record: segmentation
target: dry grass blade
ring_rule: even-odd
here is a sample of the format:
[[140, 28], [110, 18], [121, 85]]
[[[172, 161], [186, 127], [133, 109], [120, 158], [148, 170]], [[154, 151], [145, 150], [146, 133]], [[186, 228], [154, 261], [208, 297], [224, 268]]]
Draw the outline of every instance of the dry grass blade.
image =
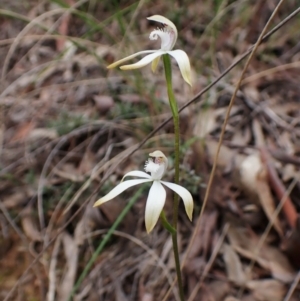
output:
[[55, 301], [55, 294], [57, 287], [57, 277], [56, 272], [58, 257], [59, 250], [60, 248], [62, 235], [60, 235], [56, 238], [58, 239], [55, 241], [51, 257], [50, 261], [48, 277], [49, 277], [49, 286], [47, 294], [47, 301]]
[[[51, 17], [51, 16], [59, 14], [66, 15], [72, 11], [75, 8], [81, 5], [86, 2], [88, 1], [86, 0], [82, 0], [73, 5], [75, 6], [68, 9], [63, 9], [61, 8], [48, 12], [45, 13], [33, 20], [20, 32], [18, 36], [14, 41], [11, 46], [4, 61], [4, 62], [1, 75], [1, 82], [4, 83], [4, 81], [8, 68], [10, 60], [17, 48], [18, 44], [25, 34], [33, 27], [41, 24], [45, 18]], [[53, 29], [48, 29], [48, 33], [53, 31], [55, 27], [54, 25]]]
[[285, 297], [283, 300], [284, 301], [289, 301], [291, 298], [296, 288], [297, 287], [300, 280], [300, 270], [297, 274], [297, 275], [292, 284], [290, 287], [290, 288]]

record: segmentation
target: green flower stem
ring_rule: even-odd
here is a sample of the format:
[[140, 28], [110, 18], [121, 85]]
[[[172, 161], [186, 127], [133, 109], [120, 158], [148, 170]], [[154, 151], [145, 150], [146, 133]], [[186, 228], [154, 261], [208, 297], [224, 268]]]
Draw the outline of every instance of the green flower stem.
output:
[[[169, 102], [171, 109], [173, 117], [174, 124], [175, 144], [175, 175], [174, 182], [179, 185], [179, 152], [180, 148], [179, 133], [179, 121], [178, 106], [173, 92], [172, 81], [172, 76], [171, 63], [170, 58], [168, 54], [164, 55], [163, 56], [163, 60], [164, 64], [167, 87]], [[173, 226], [176, 230], [177, 228], [178, 214], [179, 196], [176, 194], [174, 194], [174, 205], [173, 222]]]
[[73, 288], [69, 296], [68, 301], [70, 301], [86, 276], [89, 271], [96, 260], [98, 256], [105, 246], [109, 240], [113, 233], [125, 217], [131, 208], [142, 194], [146, 187], [145, 185], [141, 187], [140, 188], [134, 195], [120, 214], [105, 236], [102, 240], [98, 247], [85, 267], [79, 278]]
[[169, 222], [168, 222], [164, 212], [163, 210], [160, 215], [161, 219], [161, 221], [165, 229], [172, 234], [176, 234], [176, 231]]
[[[178, 106], [174, 94], [172, 84], [172, 75], [171, 62], [169, 54], [163, 55], [163, 60], [165, 72], [169, 102], [171, 109], [173, 117], [174, 126], [175, 142], [175, 177], [174, 182], [179, 185], [179, 166], [180, 146], [179, 119]], [[179, 289], [180, 300], [184, 301], [183, 285], [182, 280], [180, 265], [178, 246], [177, 235], [178, 212], [179, 202], [179, 197], [175, 192], [174, 196], [173, 217], [173, 227], [177, 232], [171, 233], [172, 237], [173, 249], [177, 276]]]

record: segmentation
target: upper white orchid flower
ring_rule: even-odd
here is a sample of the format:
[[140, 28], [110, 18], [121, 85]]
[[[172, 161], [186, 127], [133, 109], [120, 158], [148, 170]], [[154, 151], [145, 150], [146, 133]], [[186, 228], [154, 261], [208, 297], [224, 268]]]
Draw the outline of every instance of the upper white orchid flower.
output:
[[150, 37], [149, 35], [150, 40], [157, 40], [159, 36], [161, 40], [161, 48], [158, 50], [147, 50], [138, 52], [122, 59], [112, 64], [107, 67], [109, 69], [113, 68], [133, 58], [142, 54], [149, 54], [136, 63], [128, 65], [121, 66], [120, 69], [124, 70], [137, 69], [145, 66], [152, 62], [152, 71], [155, 71], [159, 62], [161, 56], [165, 54], [169, 54], [170, 56], [174, 57], [177, 62], [184, 80], [190, 85], [192, 86], [191, 79], [191, 71], [189, 59], [186, 53], [182, 50], [172, 50], [176, 42], [178, 34], [176, 27], [173, 22], [166, 18], [159, 15], [155, 15], [147, 18], [149, 20], [158, 22], [163, 24], [163, 28], [158, 28], [150, 33]]
[[[168, 165], [168, 161], [165, 155], [159, 150], [149, 154], [154, 159], [149, 159], [145, 164], [145, 171], [150, 173], [150, 175], [142, 171], [133, 171], [126, 173], [121, 182], [106, 195], [98, 200], [94, 205], [94, 207], [99, 206], [117, 196], [130, 187], [147, 182], [153, 182], [152, 186], [151, 186], [147, 200], [145, 214], [145, 221], [146, 229], [148, 233], [153, 229], [156, 224], [165, 203], [166, 197], [166, 192], [163, 186], [164, 185], [176, 192], [183, 200], [186, 212], [190, 220], [192, 220], [193, 204], [193, 200], [192, 196], [188, 190], [181, 186], [173, 183], [162, 181], [161, 180], [166, 171]], [[134, 179], [123, 182], [123, 179], [128, 176], [140, 177], [145, 179]]]

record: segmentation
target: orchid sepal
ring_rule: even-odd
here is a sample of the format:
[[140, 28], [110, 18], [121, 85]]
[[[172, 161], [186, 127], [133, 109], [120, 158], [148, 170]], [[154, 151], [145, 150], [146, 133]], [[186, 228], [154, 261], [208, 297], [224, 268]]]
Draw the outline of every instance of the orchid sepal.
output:
[[[150, 233], [156, 224], [165, 204], [166, 196], [166, 192], [163, 186], [164, 185], [172, 190], [180, 196], [184, 203], [185, 209], [189, 219], [192, 220], [193, 204], [193, 199], [188, 190], [178, 184], [162, 181], [161, 179], [164, 175], [168, 166], [168, 159], [162, 152], [157, 150], [149, 154], [153, 159], [146, 160], [145, 169], [146, 172], [136, 170], [126, 173], [123, 178], [122, 181], [107, 194], [94, 203], [94, 207], [99, 206], [117, 196], [127, 189], [136, 185], [149, 182], [153, 182], [149, 192], [146, 205], [145, 214], [145, 224], [147, 232]], [[123, 181], [124, 177], [133, 176], [143, 178], [141, 179], [135, 179]]]
[[188, 218], [189, 216], [190, 221], [192, 221], [192, 216], [194, 204], [193, 203], [193, 199], [191, 193], [185, 188], [177, 184], [169, 182], [161, 181], [161, 183], [169, 188], [179, 195], [182, 199], [184, 203], [185, 208]]
[[151, 179], [151, 176], [145, 172], [137, 170], [133, 170], [135, 171], [131, 171], [125, 174], [122, 179], [121, 182], [125, 179], [125, 177], [129, 176], [133, 176], [142, 178]]
[[137, 63], [121, 66], [120, 69], [125, 70], [131, 70], [141, 68], [147, 65], [152, 62], [151, 68], [154, 73], [157, 68], [160, 57], [165, 54], [168, 54], [174, 58], [177, 62], [181, 73], [184, 80], [191, 86], [192, 86], [190, 61], [187, 54], [182, 50], [172, 50], [177, 40], [178, 34], [177, 29], [173, 22], [166, 18], [162, 16], [158, 15], [155, 15], [147, 18], [147, 19], [153, 21], [158, 22], [164, 25], [164, 28], [152, 31], [149, 37], [150, 39], [155, 40], [159, 37], [161, 40], [161, 48], [157, 50], [147, 50], [141, 51], [126, 57], [111, 64], [106, 68], [110, 69], [114, 68], [129, 60], [130, 60], [142, 54], [147, 54], [144, 58], [138, 61]]
[[107, 69], [112, 69], [118, 66], [124, 62], [125, 62], [142, 54], [147, 54], [155, 52], [155, 50], [143, 50], [145, 51], [141, 51], [128, 56], [113, 63], [108, 66], [107, 65]]
[[92, 206], [94, 207], [99, 206], [108, 201], [109, 201], [117, 196], [127, 189], [136, 185], [144, 183], [151, 181], [151, 179], [135, 179], [126, 181], [120, 183], [115, 187], [107, 194], [103, 197], [96, 201], [96, 203]]
[[187, 83], [191, 86], [192, 86], [191, 71], [190, 63], [188, 55], [182, 50], [172, 50], [174, 51], [169, 51], [168, 54], [173, 57], [174, 57], [178, 64], [182, 76]]
[[132, 70], [141, 68], [147, 65], [152, 62], [159, 57], [164, 54], [165, 54], [165, 52], [161, 50], [159, 50], [154, 52], [150, 54], [149, 54], [137, 62], [133, 64], [121, 66], [120, 69], [123, 70]]

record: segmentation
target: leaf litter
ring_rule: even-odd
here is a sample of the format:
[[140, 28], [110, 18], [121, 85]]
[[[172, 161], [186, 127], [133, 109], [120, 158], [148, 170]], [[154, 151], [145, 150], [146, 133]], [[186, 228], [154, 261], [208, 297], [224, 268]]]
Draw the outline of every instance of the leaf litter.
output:
[[[191, 1], [184, 7], [176, 7], [173, 13], [168, 10], [168, 4], [155, 1], [145, 4], [137, 15], [122, 2], [117, 9], [108, 1], [96, 2], [86, 1], [90, 7], [78, 6], [75, 14], [46, 2], [42, 6], [33, 0], [26, 9], [7, 2], [4, 7], [28, 19], [30, 26], [20, 20], [2, 15], [0, 49], [2, 79], [0, 91], [1, 118], [0, 139], [0, 234], [0, 295], [2, 300], [68, 300], [71, 290], [103, 237], [131, 196], [130, 192], [99, 209], [90, 208], [98, 195], [106, 192], [120, 181], [126, 170], [139, 169], [147, 154], [158, 147], [172, 158], [173, 128], [169, 124], [129, 158], [128, 153], [169, 114], [162, 68], [154, 75], [146, 68], [133, 72], [106, 71], [106, 66], [127, 53], [156, 46], [144, 34], [152, 29], [145, 18], [158, 12], [175, 21], [179, 29], [179, 43], [190, 56], [194, 75], [193, 91], [186, 89], [175, 64], [173, 76], [176, 97], [181, 105], [206, 86], [255, 42], [275, 4], [271, 1], [251, 4], [241, 1], [218, 7], [216, 3]], [[185, 172], [181, 180], [191, 186], [196, 206], [196, 214], [192, 225], [180, 213], [179, 226], [180, 254], [184, 256], [193, 231], [198, 231], [183, 270], [186, 296], [188, 300], [248, 300], [263, 301], [298, 300], [300, 286], [294, 282], [299, 266], [300, 234], [299, 209], [299, 140], [300, 134], [299, 111], [299, 51], [297, 35], [298, 21], [292, 20], [260, 46], [247, 71], [227, 125], [211, 193], [199, 229], [195, 228], [228, 104], [242, 69], [240, 64], [181, 115], [182, 161]], [[145, 233], [143, 217], [145, 195], [135, 205], [95, 262], [72, 300], [163, 300], [175, 276], [170, 239], [160, 226], [149, 236]], [[274, 20], [276, 24], [296, 9], [296, 0], [285, 4]], [[168, 218], [172, 208], [172, 195], [168, 194], [166, 204]], [[43, 252], [42, 257], [24, 274], [39, 252]], [[167, 300], [180, 300], [175, 289]], [[40, 222], [40, 216], [44, 216], [44, 228]], [[42, 250], [51, 239], [54, 243]], [[167, 177], [173, 177], [172, 166]], [[225, 226], [229, 229], [223, 234]]]

